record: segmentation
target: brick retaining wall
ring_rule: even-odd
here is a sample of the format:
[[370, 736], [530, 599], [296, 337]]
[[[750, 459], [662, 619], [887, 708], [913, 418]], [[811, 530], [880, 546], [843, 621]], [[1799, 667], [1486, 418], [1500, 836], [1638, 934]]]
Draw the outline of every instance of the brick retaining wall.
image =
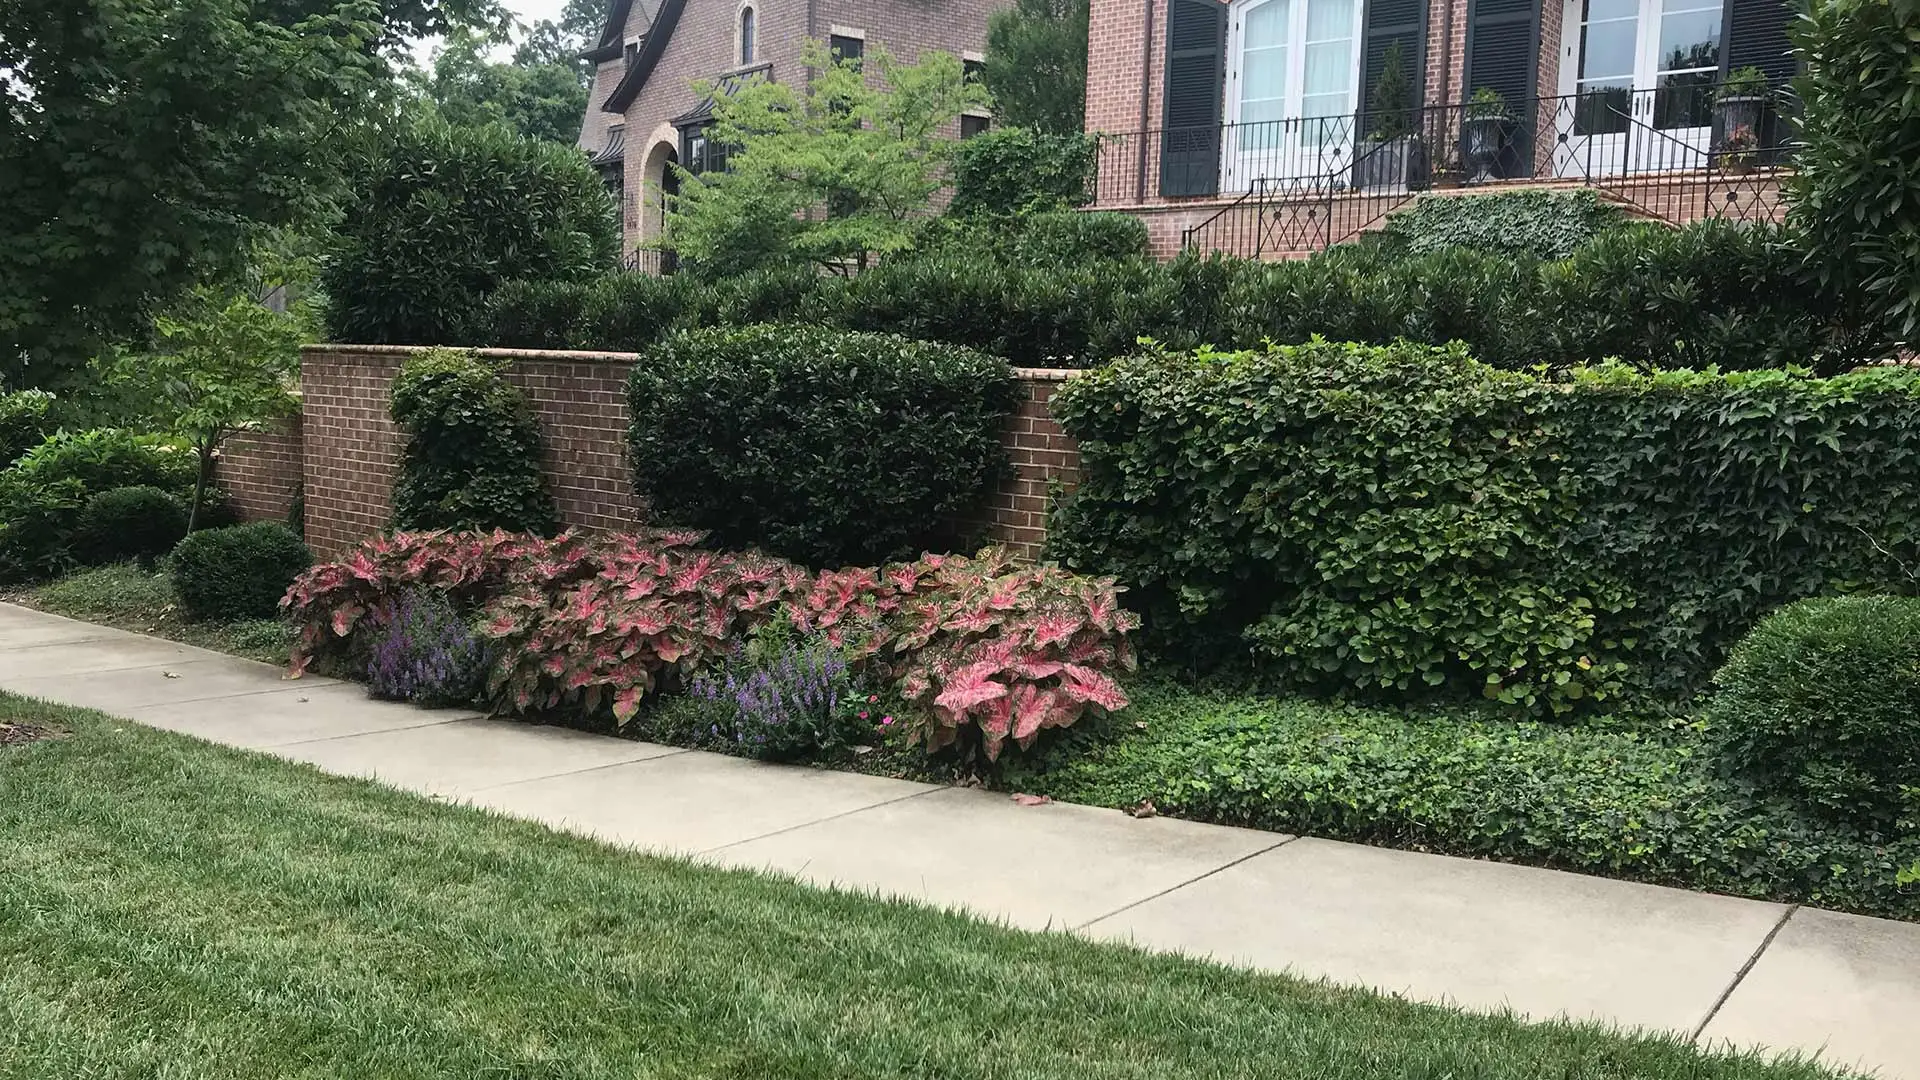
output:
[[[306, 538], [321, 557], [336, 557], [389, 523], [391, 481], [398, 459], [401, 437], [388, 416], [388, 386], [412, 347], [323, 345], [302, 350], [303, 413], [290, 432], [264, 433], [234, 439], [220, 462], [218, 478], [246, 519], [284, 519], [293, 495], [295, 474], [304, 482]], [[542, 424], [544, 469], [565, 523], [614, 530], [643, 520], [644, 509], [633, 494], [625, 459], [627, 416], [624, 385], [635, 354], [481, 349], [479, 355], [506, 360], [505, 377], [526, 393]], [[1070, 485], [1077, 476], [1078, 452], [1046, 408], [1053, 390], [1073, 372], [1018, 369], [1018, 402], [1003, 435], [1014, 465], [1014, 475], [995, 492], [982, 513], [989, 536], [1029, 558], [1037, 558], [1044, 543], [1048, 499], [1055, 484]]]

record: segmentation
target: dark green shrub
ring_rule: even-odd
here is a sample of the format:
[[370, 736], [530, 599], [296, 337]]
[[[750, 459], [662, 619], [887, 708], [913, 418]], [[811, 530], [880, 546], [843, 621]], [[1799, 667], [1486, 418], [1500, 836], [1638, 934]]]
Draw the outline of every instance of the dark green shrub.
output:
[[540, 426], [523, 394], [503, 379], [497, 367], [460, 350], [434, 349], [412, 356], [392, 383], [391, 400], [393, 420], [407, 435], [393, 492], [394, 524], [397, 529], [507, 530], [550, 533], [556, 525], [555, 508], [539, 466]]
[[1820, 597], [1790, 605], [1761, 621], [1735, 649], [1715, 679], [1719, 691], [1711, 711], [1722, 760], [1732, 772], [1840, 819], [1883, 828], [1907, 814], [1920, 828], [1920, 599], [1893, 596]]
[[626, 351], [639, 351], [649, 348], [682, 323], [692, 298], [701, 286], [687, 275], [656, 275], [628, 272], [603, 277], [593, 282], [582, 303], [572, 343], [575, 348]]
[[956, 215], [991, 214], [1005, 215], [1037, 210], [1056, 210], [1081, 206], [1089, 201], [1098, 145], [1097, 137], [1080, 133], [1053, 135], [1016, 127], [994, 129], [958, 143], [949, 169], [954, 188], [950, 211]]
[[1648, 224], [1609, 231], [1577, 250], [1569, 261], [1544, 267], [1532, 300], [1517, 310], [1543, 333], [1539, 360], [1570, 365], [1616, 357], [1637, 365], [1740, 370], [1797, 365], [1834, 375], [1854, 365], [1858, 356], [1875, 351], [1842, 318], [1844, 305], [1807, 270], [1801, 249], [1790, 234], [1777, 228], [1708, 221], [1677, 229]]
[[518, 135], [502, 126], [457, 127], [432, 119], [403, 126], [352, 164], [352, 197], [337, 228], [335, 249], [322, 274], [329, 330], [334, 340], [372, 343], [453, 344], [484, 330], [484, 306], [489, 293], [510, 280], [581, 280], [612, 268], [618, 242], [613, 205], [597, 174], [573, 147]]
[[146, 563], [168, 552], [187, 534], [187, 513], [183, 501], [174, 494], [156, 487], [147, 486], [112, 489], [90, 497], [79, 513], [73, 539], [75, 555], [86, 564], [97, 565], [136, 559]]
[[1410, 206], [1387, 215], [1384, 233], [1403, 250], [1414, 256], [1456, 248], [1529, 259], [1550, 260], [1567, 258], [1587, 242], [1624, 220], [1619, 209], [1600, 200], [1595, 190], [1584, 188], [1571, 191], [1525, 190], [1473, 196], [1422, 196]]
[[952, 518], [979, 503], [1006, 465], [998, 434], [1011, 405], [1010, 372], [1003, 361], [971, 350], [880, 335], [797, 325], [685, 331], [648, 350], [633, 370], [630, 383], [631, 453], [637, 491], [664, 520], [710, 530], [722, 547], [757, 547], [815, 565], [864, 565], [940, 546]]
[[1130, 588], [1129, 605], [1146, 615], [1153, 644], [1197, 662], [1252, 655], [1262, 670], [1292, 686], [1405, 700], [1441, 695], [1481, 695], [1530, 710], [1555, 712], [1620, 690], [1619, 644], [1599, 636], [1597, 618], [1620, 607], [1622, 591], [1602, 575], [1566, 563], [1559, 548], [1577, 510], [1572, 479], [1534, 417], [1555, 391], [1525, 376], [1495, 372], [1456, 349], [1312, 343], [1255, 354], [1158, 354], [1125, 360], [1067, 382], [1052, 398], [1054, 413], [1081, 444], [1083, 479], [1054, 522], [1053, 550], [1068, 567], [1115, 575]]
[[1141, 219], [1129, 214], [1064, 210], [1031, 214], [1016, 220], [1018, 225], [1014, 247], [1016, 258], [1029, 265], [1051, 269], [1074, 266], [1089, 260], [1143, 258], [1149, 254], [1149, 240], [1146, 225]]
[[1905, 568], [1920, 558], [1920, 373], [1881, 368], [1824, 380], [1780, 371], [1643, 375], [1621, 365], [1579, 371], [1562, 386], [1526, 374], [1496, 375], [1453, 354], [1404, 345], [1374, 349], [1316, 343], [1260, 355], [1134, 358], [1068, 382], [1051, 405], [1080, 446], [1084, 479], [1054, 524], [1053, 548], [1073, 569], [1119, 576], [1159, 649], [1200, 664], [1246, 656], [1296, 686], [1417, 698], [1428, 680], [1455, 691], [1479, 690], [1468, 670], [1498, 675], [1500, 693], [1544, 680], [1546, 699], [1621, 687], [1668, 702], [1695, 695], [1736, 639], [1773, 608], [1810, 596], [1868, 588], [1912, 589]]
[[1920, 102], [1911, 91], [1915, 39], [1920, 36], [1920, 11], [1908, 4], [1858, 0], [1816, 4], [1790, 25], [1805, 68], [1794, 84], [1802, 114], [1793, 128], [1794, 150], [1790, 219], [1804, 231], [1809, 262], [1830, 296], [1847, 298], [1872, 316], [1862, 322], [1887, 325], [1893, 338], [1912, 342], [1920, 327], [1920, 192], [1904, 168], [1888, 166], [1905, 155], [1888, 149], [1920, 145]]
[[50, 409], [55, 399], [53, 395], [41, 390], [23, 390], [12, 392], [0, 392], [0, 469], [4, 469], [28, 450], [40, 444], [52, 431], [55, 426], [50, 415]]
[[168, 560], [169, 575], [184, 612], [192, 619], [206, 621], [263, 618], [276, 614], [279, 602], [298, 575], [313, 564], [312, 551], [286, 526], [278, 522], [259, 522], [194, 532], [181, 541]]
[[739, 326], [778, 322], [815, 322], [828, 320], [833, 312], [835, 287], [845, 279], [824, 276], [813, 266], [763, 269], [717, 280], [692, 291], [685, 315], [680, 321], [682, 326]]
[[155, 487], [188, 501], [194, 485], [194, 455], [163, 440], [135, 436], [125, 432], [103, 429], [53, 435], [0, 473], [0, 581], [20, 581], [55, 575], [71, 568], [75, 560], [73, 542], [83, 509], [92, 495], [118, 488]]
[[565, 349], [573, 347], [576, 326], [592, 285], [589, 281], [509, 281], [494, 291], [487, 301], [486, 320], [491, 329], [484, 340], [487, 345], [498, 348]]

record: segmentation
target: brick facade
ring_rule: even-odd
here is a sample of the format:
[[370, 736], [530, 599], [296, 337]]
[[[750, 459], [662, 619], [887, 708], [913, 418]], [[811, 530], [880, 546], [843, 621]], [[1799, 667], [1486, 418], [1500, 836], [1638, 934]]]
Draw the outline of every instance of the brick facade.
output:
[[[303, 414], [291, 431], [235, 439], [221, 460], [217, 477], [248, 520], [285, 518], [299, 477], [304, 487], [306, 537], [321, 558], [336, 557], [390, 524], [391, 488], [401, 449], [401, 436], [388, 417], [389, 385], [412, 348], [403, 346], [312, 346], [302, 351]], [[625, 457], [627, 414], [624, 386], [634, 354], [484, 350], [479, 355], [507, 361], [504, 376], [526, 393], [542, 425], [543, 469], [566, 524], [615, 530], [644, 520], [644, 509], [633, 494]], [[1046, 409], [1052, 391], [1073, 372], [1018, 370], [1018, 403], [1003, 433], [1015, 471], [991, 496], [978, 521], [991, 539], [1007, 544], [1023, 557], [1037, 559], [1044, 544], [1048, 502], [1054, 490], [1077, 479], [1078, 451]]]

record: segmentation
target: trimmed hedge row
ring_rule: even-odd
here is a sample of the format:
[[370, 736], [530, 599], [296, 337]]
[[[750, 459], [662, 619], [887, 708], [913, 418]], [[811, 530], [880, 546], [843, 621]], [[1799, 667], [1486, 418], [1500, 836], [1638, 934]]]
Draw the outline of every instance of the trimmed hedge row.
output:
[[1008, 465], [999, 433], [1013, 402], [1011, 373], [1004, 360], [968, 349], [883, 335], [765, 324], [738, 329], [707, 329], [676, 335], [648, 351], [630, 374], [631, 454], [637, 492], [663, 520], [705, 530], [724, 548], [758, 547], [813, 566], [875, 563], [952, 547], [954, 519], [977, 506]]
[[1708, 222], [1677, 230], [1653, 225], [1607, 229], [1560, 262], [1453, 246], [1412, 254], [1392, 238], [1340, 246], [1308, 260], [1273, 262], [1187, 256], [1163, 264], [1139, 257], [1109, 257], [1140, 243], [1138, 227], [1084, 214], [1070, 226], [1037, 214], [1011, 239], [993, 231], [1006, 223], [950, 227], [920, 254], [896, 258], [850, 279], [788, 271], [704, 283], [685, 276], [618, 275], [589, 283], [519, 285], [496, 291], [483, 318], [489, 342], [502, 346], [639, 350], [676, 329], [770, 321], [802, 321], [945, 342], [995, 352], [1019, 366], [1082, 367], [1128, 355], [1143, 335], [1172, 346], [1259, 347], [1263, 342], [1301, 343], [1316, 335], [1365, 343], [1465, 341], [1475, 356], [1499, 368], [1567, 367], [1612, 356], [1640, 365], [1748, 369], [1801, 364], [1834, 373], [1884, 349], [1886, 342], [1847, 323], [1782, 230]]
[[1146, 617], [1150, 643], [1193, 664], [1244, 658], [1290, 686], [1396, 700], [1483, 695], [1538, 713], [1630, 691], [1678, 701], [1698, 691], [1738, 637], [1770, 610], [1802, 597], [1874, 587], [1910, 590], [1920, 548], [1920, 372], [1883, 368], [1821, 381], [1780, 372], [1639, 374], [1618, 365], [1579, 371], [1563, 382], [1487, 368], [1456, 348], [1313, 343], [1258, 352], [1141, 355], [1068, 382], [1053, 398], [1054, 413], [1080, 444], [1083, 481], [1056, 517], [1053, 550], [1072, 569], [1117, 576]]

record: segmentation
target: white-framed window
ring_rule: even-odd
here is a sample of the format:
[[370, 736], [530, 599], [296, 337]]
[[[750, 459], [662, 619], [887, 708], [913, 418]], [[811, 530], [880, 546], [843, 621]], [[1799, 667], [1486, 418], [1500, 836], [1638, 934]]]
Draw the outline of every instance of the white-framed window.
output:
[[1363, 0], [1235, 0], [1230, 10], [1228, 123], [1259, 126], [1242, 131], [1242, 138], [1249, 146], [1276, 146], [1289, 142], [1307, 147], [1351, 140], [1352, 117], [1359, 104]]
[[738, 63], [742, 66], [755, 64], [757, 57], [757, 11], [755, 5], [743, 4], [739, 10], [737, 28], [737, 53]]

